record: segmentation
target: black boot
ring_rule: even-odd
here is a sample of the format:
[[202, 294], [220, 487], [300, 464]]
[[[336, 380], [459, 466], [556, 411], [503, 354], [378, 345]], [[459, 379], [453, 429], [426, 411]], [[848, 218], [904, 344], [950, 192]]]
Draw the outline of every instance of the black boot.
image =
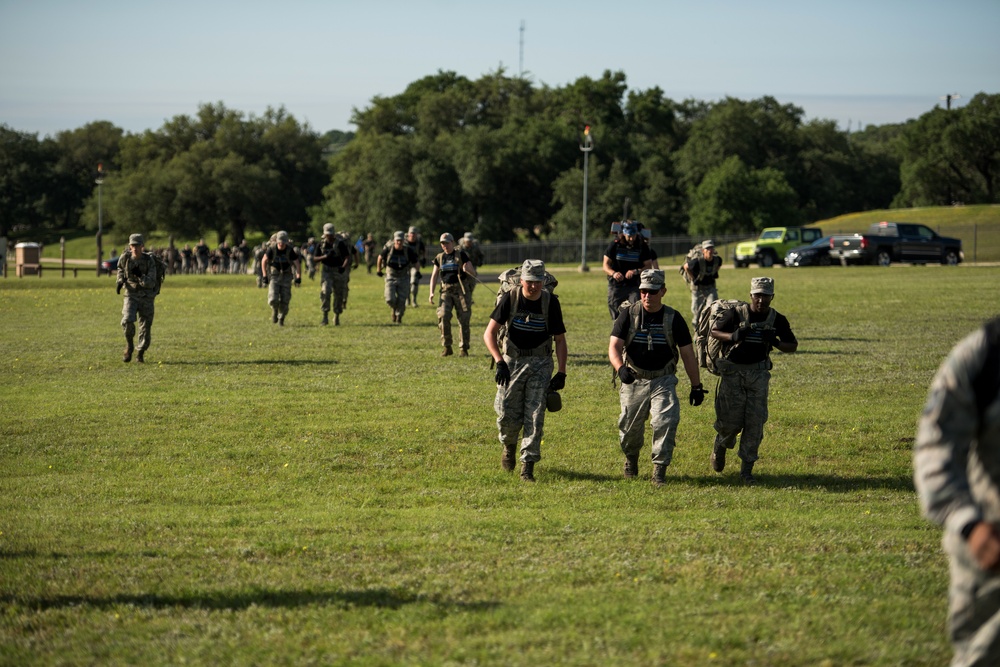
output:
[[726, 461], [726, 449], [724, 446], [714, 445], [710, 459], [711, 467], [715, 472], [719, 473], [723, 472]]
[[654, 467], [651, 482], [658, 487], [665, 485], [665, 478], [666, 464], [654, 464]]
[[334, 323], [335, 327], [340, 325], [339, 313], [335, 313], [334, 318]]
[[144, 350], [140, 349], [137, 354], [137, 362], [140, 363], [144, 363]]
[[515, 445], [504, 445], [504, 449], [501, 461], [501, 466], [504, 471], [511, 472], [515, 469], [516, 457]]
[[323, 325], [327, 325], [329, 324], [328, 313], [327, 311], [324, 311], [322, 320], [321, 324]]
[[757, 483], [752, 473], [754, 463], [745, 461], [742, 463], [740, 475], [744, 484], [749, 485], [753, 485]]
[[534, 461], [525, 461], [522, 466], [520, 477], [523, 481], [535, 482], [535, 479], [533, 475]]
[[635, 479], [638, 474], [638, 455], [634, 455], [632, 456], [626, 455], [626, 458], [624, 468], [624, 479]]

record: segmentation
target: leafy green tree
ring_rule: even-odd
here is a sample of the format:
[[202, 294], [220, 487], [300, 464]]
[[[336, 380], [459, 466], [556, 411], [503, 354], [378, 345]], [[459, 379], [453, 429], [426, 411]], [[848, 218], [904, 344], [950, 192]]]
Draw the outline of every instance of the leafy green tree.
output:
[[690, 234], [703, 236], [749, 232], [754, 232], [768, 226], [798, 225], [803, 221], [801, 212], [797, 206], [797, 196], [780, 171], [770, 167], [755, 169], [746, 166], [738, 156], [730, 156], [718, 167], [710, 171], [698, 186], [692, 198], [691, 211]]
[[14, 131], [6, 125], [0, 125], [0, 236], [32, 237], [53, 224], [53, 218], [48, 196], [55, 188], [54, 166], [58, 160], [57, 144], [49, 140], [40, 141], [36, 135]]

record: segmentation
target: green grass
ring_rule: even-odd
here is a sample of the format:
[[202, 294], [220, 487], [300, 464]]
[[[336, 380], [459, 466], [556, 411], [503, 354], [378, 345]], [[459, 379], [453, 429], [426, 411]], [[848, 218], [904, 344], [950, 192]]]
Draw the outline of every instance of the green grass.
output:
[[[649, 485], [648, 443], [641, 458], [641, 481], [623, 481], [616, 425], [619, 407], [606, 360], [609, 323], [601, 274], [558, 270], [570, 355], [563, 411], [549, 415], [534, 486], [501, 471], [492, 404], [495, 388], [481, 339], [493, 297], [480, 286], [473, 314], [473, 358], [442, 358], [431, 307], [408, 309], [403, 327], [392, 327], [377, 278], [356, 272], [342, 327], [320, 327], [317, 282], [296, 289], [287, 327], [271, 326], [264, 294], [246, 276], [169, 277], [158, 300], [153, 343], [145, 366], [121, 364], [120, 300], [110, 279], [45, 277], [0, 281], [0, 628], [0, 664], [204, 664], [941, 665], [950, 659], [945, 627], [947, 574], [938, 529], [920, 517], [911, 481], [910, 452], [917, 419], [933, 372], [953, 343], [998, 310], [1000, 270], [991, 266], [751, 270], [777, 279], [775, 307], [788, 316], [800, 340], [800, 354], [775, 357], [771, 406], [755, 489], [742, 488], [732, 464], [722, 476], [708, 470], [714, 410], [683, 404], [677, 450], [664, 489]], [[745, 297], [751, 272], [725, 270], [720, 281], [721, 297]], [[666, 299], [689, 320], [689, 299], [675, 276]]]

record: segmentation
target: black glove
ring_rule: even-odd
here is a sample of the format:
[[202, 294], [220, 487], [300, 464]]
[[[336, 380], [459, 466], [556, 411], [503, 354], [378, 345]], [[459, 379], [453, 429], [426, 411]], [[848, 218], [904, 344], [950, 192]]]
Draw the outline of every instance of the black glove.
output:
[[562, 372], [557, 372], [551, 379], [548, 388], [548, 392], [557, 392], [563, 390], [565, 387], [566, 374]]
[[497, 363], [496, 370], [495, 379], [497, 386], [507, 386], [510, 379], [510, 372], [508, 364], [505, 360], [502, 360]]
[[415, 278], [418, 282], [419, 281], [422, 279], [422, 275], [418, 270], [415, 274]]
[[301, 285], [301, 276], [295, 278], [294, 283], [297, 285]]
[[692, 387], [689, 398], [690, 405], [695, 406], [700, 406], [703, 402], [705, 395], [709, 392], [700, 384]]
[[262, 284], [264, 285], [268, 285], [269, 283], [269, 278], [267, 275], [263, 275], [265, 276], [262, 276]]
[[379, 277], [383, 277], [384, 273], [381, 271], [377, 271], [376, 274]]
[[141, 280], [143, 274], [141, 270], [137, 265], [130, 270], [131, 275], [135, 277], [137, 280]]
[[116, 294], [120, 294], [124, 284], [124, 281], [119, 280], [116, 284]]
[[622, 364], [618, 370], [618, 376], [623, 384], [631, 384], [635, 381], [636, 377], [634, 371], [625, 364]]

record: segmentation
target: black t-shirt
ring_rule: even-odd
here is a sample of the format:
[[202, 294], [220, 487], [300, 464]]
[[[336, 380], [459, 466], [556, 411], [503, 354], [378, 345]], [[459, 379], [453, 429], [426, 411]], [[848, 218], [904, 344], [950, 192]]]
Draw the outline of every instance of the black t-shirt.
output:
[[284, 250], [279, 250], [276, 245], [268, 248], [265, 254], [268, 260], [268, 270], [283, 273], [290, 272], [293, 268], [292, 263], [300, 257], [297, 251], [288, 244]]
[[[712, 259], [710, 263], [706, 261], [701, 257], [689, 262], [689, 267], [693, 276], [693, 283], [698, 286], [710, 287], [715, 286], [719, 269], [722, 264], [722, 258], [716, 255]], [[705, 266], [705, 273], [702, 272], [703, 263]]]
[[458, 284], [460, 271], [466, 263], [470, 261], [468, 256], [464, 251], [456, 250], [449, 254], [442, 253], [435, 257], [433, 264], [439, 268], [439, 276], [443, 284]]
[[[542, 320], [542, 297], [534, 301], [527, 299], [522, 293], [518, 299], [518, 310], [515, 314], [507, 333], [508, 338], [518, 349], [527, 350], [545, 344], [550, 337], [565, 334], [566, 331], [558, 298], [552, 293], [550, 298], [547, 321]], [[510, 319], [512, 292], [504, 294], [491, 315], [491, 319], [505, 325]]]
[[[639, 369], [651, 371], [660, 370], [675, 359], [675, 349], [693, 344], [691, 334], [685, 321], [679, 312], [665, 306], [655, 313], [649, 313], [643, 308], [640, 315], [640, 326], [626, 352], [631, 364]], [[613, 325], [611, 336], [627, 341], [632, 324], [631, 309], [626, 309], [620, 312]], [[669, 309], [673, 312], [671, 331], [675, 348], [669, 347], [664, 329], [664, 315]]]
[[[727, 357], [729, 361], [738, 364], [751, 364], [758, 363], [766, 359], [773, 346], [771, 332], [749, 331], [745, 339], [741, 340], [732, 350]], [[776, 311], [775, 315], [773, 336], [779, 341], [785, 343], [797, 343], [787, 318]], [[736, 330], [739, 322], [739, 315], [734, 309], [724, 313], [716, 325], [720, 331], [731, 333]], [[756, 313], [750, 309], [749, 314], [750, 323], [764, 322], [767, 318], [767, 313]]]
[[640, 282], [640, 272], [646, 261], [652, 261], [652, 255], [648, 246], [638, 241], [633, 246], [629, 246], [623, 242], [615, 241], [609, 245], [604, 255], [609, 258], [612, 267], [623, 274], [631, 270], [639, 270], [633, 278], [624, 280], [622, 285], [637, 286]]
[[318, 255], [325, 255], [325, 259], [321, 260], [325, 266], [339, 268], [344, 266], [344, 262], [350, 257], [350, 251], [346, 243], [341, 239], [335, 239], [331, 242], [324, 238], [314, 254], [314, 257]]
[[415, 252], [409, 247], [404, 244], [402, 249], [396, 250], [392, 243], [382, 250], [380, 254], [383, 260], [384, 265], [396, 270], [402, 270], [408, 267], [417, 265], [419, 260]]

